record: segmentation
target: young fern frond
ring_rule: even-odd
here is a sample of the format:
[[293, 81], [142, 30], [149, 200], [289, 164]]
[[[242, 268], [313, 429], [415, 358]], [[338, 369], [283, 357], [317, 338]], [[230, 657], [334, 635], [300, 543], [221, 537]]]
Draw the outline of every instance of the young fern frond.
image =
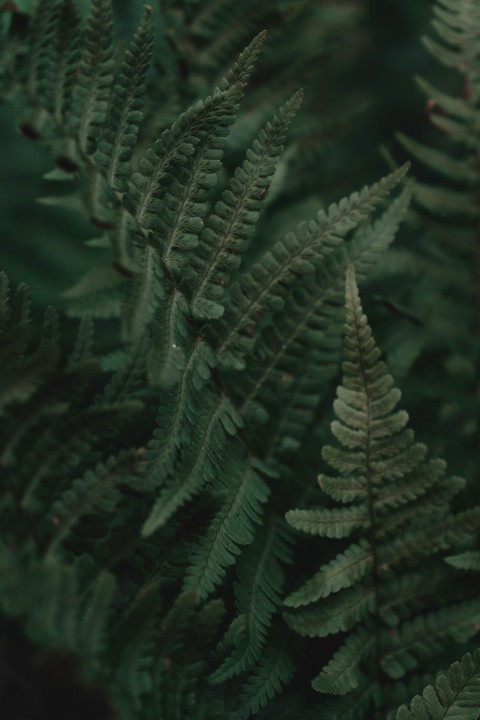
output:
[[[294, 510], [287, 512], [287, 521], [296, 529], [316, 535], [340, 538], [351, 537], [347, 548], [288, 598], [286, 604], [299, 610], [285, 614], [288, 624], [303, 635], [322, 637], [339, 632], [348, 633], [340, 648], [311, 685], [320, 692], [338, 695], [346, 694], [368, 682], [376, 682], [380, 698], [376, 711], [380, 717], [390, 702], [388, 680], [402, 677], [417, 668], [419, 661], [431, 660], [452, 641], [463, 642], [472, 636], [480, 609], [477, 600], [447, 605], [436, 611], [423, 615], [428, 592], [415, 590], [415, 603], [411, 601], [410, 584], [414, 582], [411, 571], [422, 566], [422, 556], [428, 556], [432, 567], [438, 563], [438, 572], [446, 581], [449, 572], [438, 553], [475, 531], [480, 508], [473, 508], [468, 519], [464, 514], [454, 515], [448, 505], [464, 484], [453, 479], [445, 481], [445, 463], [425, 460], [426, 446], [414, 442], [413, 432], [407, 428], [408, 414], [396, 408], [400, 395], [386, 369], [361, 306], [353, 266], [347, 271], [343, 384], [338, 388], [334, 408], [337, 418], [330, 426], [339, 446], [323, 448], [323, 457], [339, 474], [338, 478], [319, 475], [319, 486], [337, 502], [343, 503], [341, 508]], [[398, 580], [405, 572], [412, 581], [396, 585], [397, 611], [393, 617], [384, 607], [392, 596], [391, 577], [392, 569]]]

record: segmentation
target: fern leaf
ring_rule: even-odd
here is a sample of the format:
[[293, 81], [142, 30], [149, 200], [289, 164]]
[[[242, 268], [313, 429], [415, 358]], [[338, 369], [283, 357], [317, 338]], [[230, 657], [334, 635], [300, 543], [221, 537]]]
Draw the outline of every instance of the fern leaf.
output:
[[401, 678], [426, 658], [431, 657], [445, 649], [452, 642], [463, 643], [474, 636], [480, 616], [480, 604], [476, 601], [466, 601], [461, 603], [444, 608], [435, 613], [417, 617], [409, 623], [405, 623], [399, 630], [395, 630], [390, 633], [390, 648], [384, 654], [382, 658], [382, 668], [391, 678]]
[[350, 508], [329, 510], [295, 510], [289, 511], [286, 515], [287, 522], [296, 529], [310, 534], [333, 538], [339, 538], [348, 537], [354, 530], [368, 526], [369, 520], [367, 506]]
[[130, 163], [137, 139], [140, 122], [142, 118], [142, 104], [146, 73], [150, 65], [153, 45], [153, 24], [151, 8], [147, 7], [140, 25], [122, 63], [109, 105], [102, 137], [99, 142], [95, 158], [107, 179], [109, 186], [119, 191], [125, 191], [127, 187], [127, 180], [131, 172]]
[[72, 317], [82, 317], [86, 312], [93, 318], [109, 319], [120, 315], [122, 299], [125, 288], [125, 279], [111, 267], [91, 270], [85, 275], [72, 287], [63, 293], [67, 314]]
[[[173, 479], [169, 482], [161, 492], [142, 528], [143, 537], [153, 533], [167, 521], [172, 514], [188, 500], [200, 491], [204, 484], [214, 479], [226, 441], [227, 435], [235, 434], [237, 427], [235, 423], [236, 413], [229, 400], [222, 396], [216, 397], [213, 393], [202, 409], [201, 415], [195, 418], [196, 432], [193, 438], [193, 447], [189, 448]], [[207, 400], [205, 391], [203, 401]]]
[[[364, 663], [364, 672], [381, 687], [385, 686], [379, 668], [394, 680], [417, 668], [420, 662], [436, 656], [453, 640], [463, 642], [473, 635], [480, 607], [476, 601], [446, 606], [426, 616], [414, 616], [426, 606], [421, 574], [411, 574], [411, 568], [420, 565], [419, 557], [438, 558], [438, 551], [451, 547], [472, 530], [480, 509], [476, 508], [454, 516], [449, 507], [452, 498], [465, 485], [460, 479], [445, 479], [446, 464], [440, 460], [426, 460], [426, 446], [414, 442], [413, 432], [407, 428], [408, 415], [397, 408], [400, 394], [380, 357], [368, 320], [363, 313], [353, 268], [348, 266], [345, 299], [346, 313], [343, 370], [343, 381], [334, 404], [336, 418], [330, 429], [339, 442], [336, 447], [325, 446], [323, 458], [340, 473], [339, 488], [335, 490], [335, 478], [320, 475], [319, 482], [339, 501], [348, 504], [343, 508], [289, 511], [287, 520], [302, 531], [335, 537], [356, 536], [347, 548], [285, 601], [291, 608], [310, 604], [335, 593], [331, 598], [315, 607], [285, 616], [287, 622], [302, 634], [313, 636], [353, 630], [339, 650], [313, 683], [314, 689], [324, 693], [345, 694], [364, 683], [362, 665], [367, 653], [372, 653], [372, 669]], [[439, 582], [444, 582], [449, 573], [443, 564]], [[395, 565], [396, 575], [392, 582], [390, 572]], [[346, 521], [345, 533], [341, 522]]]
[[434, 99], [444, 111], [456, 118], [463, 120], [471, 121], [474, 116], [474, 110], [461, 99], [452, 96], [443, 92], [434, 86], [427, 80], [420, 77], [416, 77], [417, 84], [420, 88], [429, 98]]
[[92, 7], [85, 34], [85, 46], [83, 51], [73, 98], [72, 113], [69, 119], [72, 131], [78, 133], [78, 140], [81, 151], [86, 154], [92, 154], [95, 149], [98, 135], [98, 128], [102, 126], [105, 120], [107, 109], [107, 102], [113, 78], [113, 62], [112, 58], [113, 46], [113, 24], [111, 0], [92, 0]]
[[[37, 0], [32, 19], [32, 25], [35, 29], [32, 39], [28, 61], [27, 87], [32, 96], [41, 98], [51, 110], [51, 91], [56, 69], [56, 32], [60, 3], [56, 0]], [[33, 129], [37, 130], [34, 124]]]
[[301, 589], [293, 593], [285, 599], [285, 604], [290, 607], [298, 607], [302, 605], [307, 605], [338, 591], [352, 586], [371, 572], [373, 559], [371, 549], [366, 541], [362, 541], [356, 545], [352, 545], [334, 559], [303, 585]]
[[426, 209], [432, 212], [443, 216], [476, 217], [478, 214], [478, 210], [473, 199], [470, 192], [460, 191], [443, 187], [436, 187], [422, 183], [418, 183], [416, 187], [416, 192], [415, 196], [418, 203]]
[[[336, 370], [339, 360], [341, 327], [340, 304], [342, 300], [344, 276], [349, 263], [354, 261], [360, 277], [369, 272], [379, 256], [392, 241], [408, 207], [412, 190], [410, 185], [391, 204], [384, 214], [369, 228], [355, 234], [351, 241], [332, 253], [314, 278], [305, 278], [301, 288], [297, 288], [288, 299], [281, 319], [274, 316], [272, 323], [259, 334], [259, 341], [263, 346], [260, 354], [254, 353], [247, 363], [247, 375], [238, 391], [242, 403], [238, 410], [252, 423], [264, 425], [265, 431], [261, 438], [262, 447], [276, 442], [297, 443], [308, 427], [311, 413], [319, 404], [326, 385]], [[289, 414], [294, 417], [293, 434], [281, 439], [282, 432], [288, 432]], [[307, 347], [315, 347], [310, 357], [306, 353]], [[299, 360], [302, 356], [305, 364], [300, 369]], [[268, 419], [267, 408], [272, 410]]]
[[440, 675], [434, 685], [429, 685], [423, 692], [421, 696], [417, 695], [412, 701], [410, 708], [404, 705], [397, 711], [396, 720], [469, 720], [477, 720], [480, 704], [480, 650], [472, 654], [467, 653], [460, 662], [453, 663], [445, 674]]
[[239, 699], [240, 707], [227, 716], [233, 720], [246, 720], [251, 715], [255, 715], [273, 699], [292, 678], [295, 667], [293, 657], [284, 644], [272, 642], [268, 644], [266, 651], [241, 688]]
[[[220, 168], [222, 150], [228, 130], [233, 121], [241, 92], [236, 85], [227, 90], [216, 93], [182, 115], [140, 162], [138, 171], [132, 176], [133, 188], [126, 197], [137, 222], [146, 232], [154, 231], [148, 239], [143, 238], [136, 248], [136, 269], [124, 319], [124, 336], [133, 343], [139, 338], [153, 318], [162, 290], [164, 267], [171, 273], [181, 269], [189, 252], [196, 247], [198, 236], [203, 226], [204, 202]], [[157, 212], [159, 207], [163, 209], [162, 213]]]
[[185, 353], [183, 349], [188, 331], [185, 321], [188, 311], [188, 303], [184, 295], [178, 289], [172, 289], [158, 309], [152, 322], [151, 335], [151, 346], [147, 361], [147, 373], [151, 386], [167, 389], [173, 386], [180, 378], [186, 362]]
[[[139, 165], [139, 171], [132, 176], [134, 186], [128, 195], [130, 207], [141, 227], [149, 229], [161, 229], [156, 211], [157, 197], [164, 198], [165, 186], [166, 177], [187, 179], [190, 188], [184, 187], [184, 191], [192, 193], [194, 189], [202, 196], [212, 179], [208, 174], [214, 172], [213, 167], [219, 167], [221, 150], [229, 125], [233, 122], [236, 106], [242, 96], [242, 88], [250, 73], [255, 59], [258, 54], [263, 38], [258, 36], [239, 57], [234, 67], [227, 75], [213, 95], [186, 111], [145, 154]], [[196, 154], [204, 157], [205, 166], [200, 165], [196, 169], [202, 177], [191, 179], [194, 174], [193, 156]], [[210, 133], [211, 136], [203, 150], [197, 151]], [[180, 206], [176, 212], [182, 212]]]
[[103, 651], [107, 643], [107, 623], [109, 614], [111, 613], [113, 596], [116, 589], [116, 585], [114, 577], [109, 573], [104, 572], [100, 574], [97, 581], [94, 586], [87, 605], [84, 611], [84, 616], [81, 625], [81, 640], [87, 654], [94, 658], [98, 658], [99, 654]]
[[[212, 592], [222, 579], [228, 566], [234, 563], [241, 550], [241, 546], [250, 544], [253, 540], [256, 528], [261, 523], [262, 513], [262, 504], [266, 502], [269, 494], [268, 488], [255, 470], [249, 458], [242, 461], [234, 455], [235, 461], [227, 470], [228, 480], [219, 479], [218, 485], [222, 488], [224, 497], [221, 508], [209, 526], [205, 537], [201, 539], [194, 550], [192, 560], [186, 572], [185, 589], [195, 589], [199, 601]], [[219, 488], [215, 487], [216, 495]]]
[[[404, 166], [372, 186], [343, 199], [338, 205], [333, 204], [325, 211], [318, 213], [316, 220], [300, 226], [296, 235], [290, 232], [282, 241], [277, 243], [250, 270], [239, 283], [232, 286], [229, 305], [218, 331], [218, 353], [224, 365], [242, 369], [246, 344], [249, 351], [248, 337], [263, 312], [270, 310], [278, 311], [283, 307], [285, 294], [289, 291], [296, 278], [311, 274], [340, 243], [344, 236], [371, 213], [374, 209], [402, 179], [409, 166]], [[244, 333], [248, 339], [245, 343]]]
[[373, 590], [370, 586], [357, 585], [353, 588], [337, 593], [317, 607], [296, 613], [283, 613], [289, 626], [302, 636], [315, 637], [325, 637], [332, 634], [349, 630], [375, 610], [375, 598]]
[[238, 168], [215, 207], [214, 214], [210, 216], [200, 239], [197, 264], [199, 268], [195, 283], [191, 305], [194, 317], [215, 319], [223, 315], [223, 307], [219, 302], [223, 293], [223, 288], [228, 281], [231, 273], [240, 263], [240, 254], [246, 250], [253, 234], [262, 203], [276, 168], [288, 127], [302, 99], [302, 93], [296, 93], [277, 113], [261, 132], [248, 152], [242, 167]]
[[312, 682], [312, 687], [319, 692], [336, 695], [344, 695], [360, 685], [362, 678], [360, 666], [372, 651], [374, 642], [369, 633], [362, 629], [349, 636], [340, 649], [334, 655], [332, 659], [322, 671]]
[[[196, 414], [204, 404], [204, 397], [199, 395], [210, 375], [210, 369], [215, 364], [210, 347], [203, 341], [198, 339], [193, 345], [189, 356], [185, 364], [180, 382], [164, 393], [157, 418], [157, 427], [149, 444], [148, 454], [149, 466], [148, 476], [154, 487], [158, 487], [171, 473], [183, 448], [191, 443], [196, 423]], [[233, 421], [235, 425], [240, 426], [241, 420], [237, 413]]]
[[242, 84], [246, 84], [249, 79], [265, 40], [267, 33], [265, 30], [257, 34], [246, 48], [240, 54], [238, 58], [233, 65], [219, 82], [218, 89], [223, 90], [238, 83]]
[[475, 167], [467, 161], [457, 159], [446, 153], [426, 146], [413, 140], [402, 134], [397, 134], [397, 138], [400, 142], [411, 155], [433, 170], [448, 178], [468, 183], [468, 184], [475, 183], [477, 177], [477, 173]]
[[288, 563], [291, 559], [287, 536], [284, 527], [277, 521], [271, 521], [242, 554], [237, 562], [237, 574], [238, 580], [234, 586], [239, 617], [246, 617], [245, 632], [240, 643], [232, 653], [210, 677], [211, 683], [218, 684], [242, 672], [251, 667], [260, 659], [272, 618], [280, 604], [283, 579], [282, 562]]
[[94, 327], [92, 319], [89, 315], [85, 315], [80, 322], [74, 348], [69, 358], [69, 367], [72, 367], [84, 360], [92, 357]]
[[127, 484], [132, 483], [132, 478], [138, 467], [138, 457], [136, 451], [125, 451], [117, 456], [110, 457], [105, 463], [101, 463], [93, 470], [87, 471], [84, 476], [73, 481], [70, 486], [52, 505], [50, 512], [51, 520], [56, 531], [50, 548], [50, 552], [70, 534], [72, 530], [82, 517], [92, 512], [101, 510], [113, 513], [121, 495], [118, 486], [121, 482]]
[[[25, 509], [34, 514], [43, 512], [51, 498], [46, 499], [42, 497], [42, 481], [47, 477], [51, 478], [58, 477], [63, 481], [67, 470], [72, 470], [79, 465], [83, 458], [99, 440], [102, 435], [107, 437], [112, 433], [112, 429], [124, 422], [132, 414], [142, 409], [139, 403], [131, 401], [111, 405], [93, 406], [65, 422], [61, 418], [40, 437], [29, 458], [25, 458], [19, 482], [26, 482], [21, 503]], [[50, 482], [45, 491], [51, 493], [53, 489]]]
[[55, 119], [58, 124], [64, 123], [67, 119], [72, 110], [72, 91], [74, 83], [75, 71], [79, 60], [81, 31], [77, 5], [67, 0], [63, 0], [60, 4], [59, 8], [56, 31], [58, 54], [54, 75], [52, 112]]

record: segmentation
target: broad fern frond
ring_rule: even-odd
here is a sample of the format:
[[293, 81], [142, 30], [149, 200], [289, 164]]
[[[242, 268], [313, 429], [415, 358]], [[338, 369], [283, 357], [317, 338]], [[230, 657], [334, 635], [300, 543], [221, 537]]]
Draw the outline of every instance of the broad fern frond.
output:
[[[446, 479], [444, 462], [425, 460], [426, 447], [414, 441], [413, 432], [407, 428], [408, 415], [397, 408], [400, 395], [386, 369], [361, 306], [353, 266], [347, 271], [343, 384], [338, 388], [334, 408], [337, 418], [330, 426], [339, 446], [323, 448], [323, 457], [339, 474], [339, 479], [320, 474], [319, 485], [343, 508], [294, 510], [287, 513], [287, 521], [298, 530], [329, 537], [353, 537], [347, 548], [288, 598], [286, 604], [295, 608], [316, 603], [312, 608], [286, 614], [287, 623], [303, 635], [320, 636], [341, 632], [349, 633], [340, 648], [312, 684], [319, 692], [341, 695], [369, 682], [376, 683], [382, 696], [381, 705], [389, 705], [384, 673], [392, 679], [402, 677], [447, 648], [451, 641], [463, 642], [473, 635], [480, 611], [477, 600], [448, 605], [448, 597], [442, 599], [444, 607], [427, 615], [419, 614], [426, 605], [426, 597], [411, 571], [421, 567], [422, 557], [428, 556], [437, 573], [437, 582], [446, 582], [450, 571], [440, 561], [439, 553], [474, 532], [479, 512], [478, 508], [456, 516], [449, 509], [450, 499], [462, 489], [464, 483]], [[393, 591], [396, 595], [394, 616], [388, 607]], [[391, 583], [392, 569], [396, 576], [395, 590]], [[395, 624], [383, 627], [386, 619]]]

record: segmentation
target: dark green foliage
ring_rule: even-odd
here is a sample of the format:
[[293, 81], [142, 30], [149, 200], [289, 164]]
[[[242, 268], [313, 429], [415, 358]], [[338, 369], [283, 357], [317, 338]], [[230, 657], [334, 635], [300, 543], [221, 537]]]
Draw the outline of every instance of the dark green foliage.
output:
[[[427, 660], [431, 668], [438, 653], [450, 647], [452, 641], [463, 642], [473, 635], [480, 611], [480, 603], [475, 599], [458, 603], [455, 593], [449, 597], [447, 589], [452, 580], [449, 568], [439, 560], [444, 551], [475, 532], [480, 518], [480, 507], [453, 516], [449, 507], [450, 499], [463, 488], [464, 482], [456, 478], [445, 478], [445, 462], [426, 458], [427, 447], [414, 441], [413, 433], [407, 426], [408, 414], [396, 409], [400, 395], [383, 363], [360, 303], [352, 265], [347, 272], [343, 381], [334, 404], [336, 419], [330, 426], [340, 446], [323, 448], [323, 459], [340, 474], [338, 478], [320, 474], [319, 483], [323, 491], [343, 507], [288, 511], [287, 520], [294, 528], [316, 536], [351, 540], [341, 552], [284, 601], [292, 608], [310, 607], [285, 615], [288, 624], [301, 635], [323, 637], [336, 633], [350, 631], [331, 660], [312, 683], [314, 689], [327, 694], [344, 695], [363, 685], [374, 695], [380, 717], [391, 704], [387, 679], [403, 678]], [[437, 567], [436, 586], [444, 588], [438, 607], [434, 609], [422, 573], [427, 561], [431, 572]]]
[[[429, 458], [407, 425], [408, 413], [396, 409], [400, 394], [380, 357], [361, 307], [354, 277], [364, 283], [381, 342], [407, 390], [405, 402], [427, 434], [464, 407], [438, 399], [438, 419], [415, 386], [432, 393], [425, 365], [436, 354], [460, 375], [476, 364], [474, 282], [462, 289], [444, 320], [455, 323], [457, 300], [461, 318], [458, 343], [437, 324], [446, 268], [461, 274], [476, 252], [437, 252], [434, 212], [441, 211], [466, 244], [476, 237], [475, 93], [462, 99], [439, 94], [448, 133], [458, 136], [465, 158], [404, 139], [405, 147], [454, 186], [432, 190], [407, 179], [408, 163], [386, 172], [375, 159], [365, 161], [375, 142], [352, 141], [363, 114], [367, 126], [376, 113], [362, 106], [362, 92], [348, 97], [367, 26], [364, 2], [162, 0], [157, 7], [120, 4], [120, 19], [138, 17], [127, 41], [116, 42], [111, 0], [34, 2], [1, 5], [1, 95], [19, 110], [19, 130], [53, 158], [54, 168], [45, 174], [40, 206], [61, 237], [51, 256], [62, 255], [67, 242], [85, 242], [84, 262], [61, 260], [74, 284], [61, 297], [67, 318], [52, 308], [32, 307], [25, 283], [12, 292], [5, 274], [0, 275], [0, 697], [8, 719], [28, 712], [12, 698], [19, 687], [32, 687], [33, 713], [55, 716], [54, 705], [45, 704], [51, 684], [59, 690], [61, 713], [143, 720], [269, 720], [394, 720], [397, 707], [434, 682], [402, 717], [473, 717], [475, 698], [476, 654], [434, 679], [457, 656], [456, 643], [472, 643], [479, 622], [478, 583], [478, 553], [474, 541], [480, 518], [473, 483], [446, 476], [445, 462]], [[459, 54], [475, 68], [473, 45], [480, 19], [470, 1], [437, 3], [437, 29], [448, 47], [430, 45], [434, 54], [456, 66]], [[470, 376], [471, 409], [457, 443], [446, 434], [433, 442], [455, 461], [472, 446], [478, 414], [474, 376]], [[343, 358], [344, 379], [334, 404], [336, 448], [328, 445], [332, 395], [341, 365], [345, 275], [347, 279], [347, 328]], [[409, 277], [437, 264], [431, 295]], [[400, 250], [390, 249], [406, 215], [429, 230], [403, 230]], [[44, 241], [33, 226], [31, 245], [50, 253], [50, 224]], [[23, 266], [16, 249], [4, 259], [13, 277]], [[322, 499], [316, 499], [312, 479], [321, 470]], [[319, 447], [337, 476], [329, 476], [320, 459]], [[436, 306], [431, 318], [424, 299]], [[315, 667], [323, 669], [310, 686]]]
[[474, 655], [466, 654], [460, 662], [455, 662], [449, 669], [446, 675], [441, 675], [436, 681], [434, 686], [429, 686], [423, 691], [422, 696], [416, 696], [413, 700], [409, 709], [405, 706], [401, 707], [396, 715], [397, 720], [440, 720], [447, 717], [455, 718], [459, 720], [477, 720], [480, 706], [480, 654], [477, 650]]

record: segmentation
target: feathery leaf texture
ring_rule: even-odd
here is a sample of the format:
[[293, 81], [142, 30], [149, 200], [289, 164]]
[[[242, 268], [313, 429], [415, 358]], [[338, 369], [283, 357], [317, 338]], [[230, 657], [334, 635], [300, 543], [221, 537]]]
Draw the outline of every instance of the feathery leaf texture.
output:
[[[292, 633], [315, 639], [341, 634], [332, 658], [311, 683], [316, 691], [358, 703], [353, 710], [334, 697], [324, 703], [325, 718], [352, 720], [392, 710], [388, 689], [398, 680], [414, 681], [423, 664], [446, 658], [450, 643], [470, 640], [480, 619], [477, 600], [460, 601], [448, 583], [458, 569], [475, 568], [479, 560], [473, 552], [458, 554], [480, 523], [478, 507], [453, 515], [449, 502], [464, 486], [458, 478], [446, 479], [444, 462], [427, 459], [427, 447], [414, 441], [406, 413], [397, 409], [400, 395], [381, 360], [360, 304], [354, 273], [362, 280], [391, 243], [408, 208], [413, 187], [400, 188], [407, 166], [327, 207], [269, 246], [259, 217], [266, 206], [284, 200], [295, 147], [280, 161], [289, 128], [303, 95], [279, 84], [269, 95], [269, 110], [249, 104], [257, 134], [239, 167], [224, 179], [223, 151], [266, 33], [258, 34], [224, 75], [199, 94], [188, 77], [188, 102], [174, 89], [164, 111], [148, 82], [153, 53], [153, 11], [147, 5], [139, 27], [123, 57], [114, 53], [111, 1], [94, 0], [85, 25], [71, 0], [38, 1], [26, 42], [28, 62], [19, 74], [32, 115], [23, 124], [25, 134], [51, 142], [57, 164], [48, 181], [73, 179], [74, 192], [43, 201], [77, 210], [103, 233], [87, 243], [108, 258], [106, 267], [96, 265], [64, 295], [71, 315], [83, 317], [73, 351], [63, 356], [57, 313], [47, 309], [40, 343], [33, 342], [29, 328], [29, 296], [23, 285], [10, 300], [7, 278], [0, 276], [0, 413], [2, 417], [0, 520], [7, 540], [0, 543], [0, 609], [5, 617], [19, 619], [29, 640], [82, 655], [84, 675], [115, 689], [120, 720], [132, 717], [213, 720], [270, 716], [267, 706], [293, 678], [296, 650]], [[213, 0], [178, 3], [168, 0], [162, 4], [165, 58], [155, 58], [152, 71], [164, 70], [169, 79], [159, 93], [184, 72], [182, 53], [190, 54], [202, 69], [243, 42], [250, 20], [272, 11], [277, 23], [292, 27], [308, 3]], [[324, 448], [324, 459], [339, 476], [321, 475], [319, 481], [329, 505], [290, 510], [285, 518], [296, 531], [341, 541], [341, 550], [287, 598], [281, 619], [286, 566], [292, 563], [292, 530], [284, 523], [285, 498], [297, 496], [293, 452], [306, 468], [316, 414], [340, 357], [343, 281], [347, 270], [347, 317], [342, 386], [338, 389], [332, 430], [338, 446]], [[429, 167], [459, 184], [442, 192], [418, 186], [416, 198], [428, 208], [451, 215], [478, 214], [470, 194], [478, 168], [467, 159], [433, 151], [405, 138], [403, 145]], [[123, 347], [97, 363], [93, 355], [92, 318], [120, 318]], [[443, 120], [462, 145], [471, 149], [472, 102], [438, 97], [450, 117]], [[437, 29], [447, 44], [456, 47], [458, 24], [454, 0], [440, 0]], [[225, 12], [245, 21], [241, 31], [220, 32]], [[457, 53], [432, 46], [448, 65], [457, 65]], [[240, 267], [256, 232], [263, 246]], [[214, 595], [227, 589], [230, 577], [236, 579], [226, 603]], [[275, 111], [273, 96], [291, 97]], [[435, 589], [440, 606], [431, 608], [431, 589]], [[184, 20], [189, 27], [181, 38], [177, 32]], [[433, 583], [424, 586], [427, 563]], [[245, 128], [233, 131], [234, 145]]]
[[222, 194], [200, 237], [198, 252], [199, 273], [195, 279], [195, 286], [191, 303], [193, 316], [197, 318], [208, 318], [213, 319], [222, 315], [224, 307], [217, 301], [223, 294], [223, 290], [232, 272], [240, 265], [240, 254], [246, 250], [255, 227], [264, 196], [267, 192], [283, 148], [284, 139], [289, 125], [301, 102], [302, 92], [297, 92], [277, 113], [254, 141], [242, 166], [237, 169], [227, 188]]
[[[437, 563], [439, 576], [445, 581], [449, 573], [438, 554], [475, 531], [480, 509], [474, 508], [468, 521], [465, 514], [454, 515], [449, 507], [450, 500], [463, 486], [462, 481], [444, 479], [445, 465], [442, 461], [426, 460], [426, 447], [414, 441], [413, 432], [407, 428], [408, 415], [397, 408], [400, 395], [386, 369], [361, 306], [354, 270], [351, 264], [347, 270], [346, 293], [346, 315], [342, 385], [338, 388], [334, 408], [337, 419], [332, 422], [331, 430], [338, 442], [337, 447], [326, 446], [323, 451], [324, 460], [339, 473], [339, 478], [319, 475], [319, 485], [340, 507], [289, 511], [285, 517], [294, 528], [311, 534], [335, 538], [351, 537], [347, 547], [286, 599], [286, 605], [298, 609], [284, 614], [288, 624], [302, 635], [322, 637], [341, 632], [348, 633], [340, 648], [312, 684], [317, 691], [341, 696], [372, 681], [385, 693], [385, 684], [381, 672], [393, 680], [414, 671], [420, 661], [431, 660], [452, 641], [463, 642], [473, 635], [480, 611], [480, 605], [476, 600], [450, 604], [428, 614], [421, 613], [427, 608], [428, 588], [417, 584], [411, 568], [422, 568], [422, 555]], [[395, 614], [385, 607], [392, 596], [392, 570], [395, 574]], [[395, 629], [383, 625], [388, 617]]]
[[415, 696], [409, 707], [404, 705], [397, 711], [396, 720], [443, 720], [447, 718], [451, 720], [477, 720], [480, 706], [480, 651], [478, 650], [471, 654], [467, 653], [459, 662], [452, 663], [446, 674], [439, 675], [434, 685], [427, 686], [421, 695]]
[[406, 165], [373, 185], [353, 194], [338, 204], [333, 204], [325, 211], [320, 211], [315, 220], [300, 225], [296, 233], [289, 233], [267, 251], [231, 289], [228, 306], [217, 333], [217, 352], [223, 364], [229, 367], [242, 368], [244, 364], [245, 346], [251, 352], [251, 334], [262, 313], [271, 310], [277, 311], [283, 308], [285, 296], [298, 278], [313, 273], [342, 241], [346, 234], [367, 218], [404, 177], [408, 169]]

